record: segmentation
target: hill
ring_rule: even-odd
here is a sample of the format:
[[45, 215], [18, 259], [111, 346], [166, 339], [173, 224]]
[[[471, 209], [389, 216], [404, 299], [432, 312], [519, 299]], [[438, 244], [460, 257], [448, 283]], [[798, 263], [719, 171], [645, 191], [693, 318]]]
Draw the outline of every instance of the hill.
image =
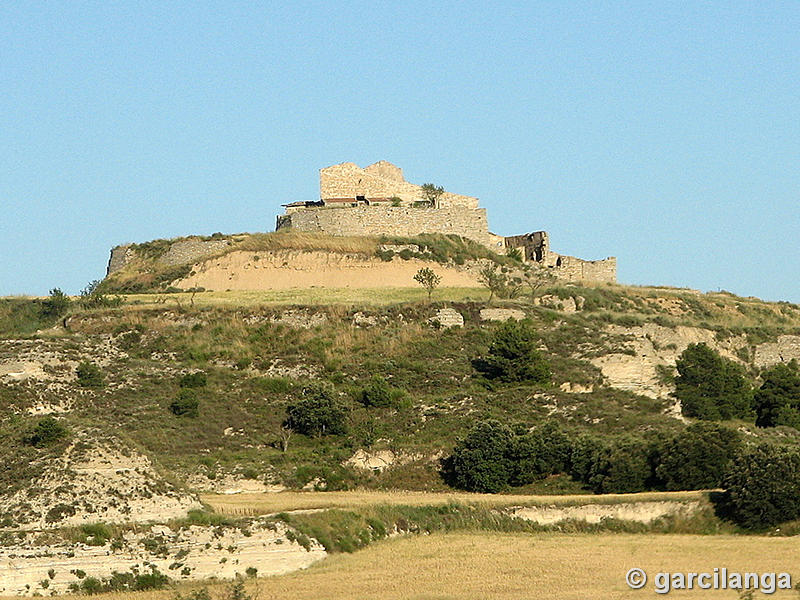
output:
[[412, 237], [382, 236], [363, 237], [332, 236], [320, 233], [281, 230], [274, 233], [198, 236], [119, 246], [113, 249], [103, 289], [108, 292], [141, 292], [200, 288], [214, 291], [309, 288], [314, 287], [339, 288], [416, 287], [413, 276], [418, 269], [434, 263], [440, 271], [443, 287], [468, 287], [477, 285], [478, 265], [487, 262], [512, 266], [512, 259], [497, 254], [474, 241], [453, 235], [423, 234]]
[[[437, 461], [475, 421], [490, 417], [531, 425], [555, 417], [566, 429], [610, 435], [654, 430], [671, 431], [686, 426], [676, 415], [669, 378], [676, 358], [689, 343], [704, 342], [745, 367], [755, 380], [762, 367], [797, 355], [800, 311], [795, 305], [681, 290], [604, 285], [599, 287], [561, 286], [545, 290], [532, 303], [526, 297], [492, 303], [474, 301], [489, 294], [478, 289], [448, 292], [453, 301], [425, 303], [423, 290], [408, 291], [400, 303], [393, 290], [330, 290], [326, 296], [296, 291], [286, 306], [280, 292], [168, 294], [126, 296], [122, 307], [81, 309], [76, 301], [67, 316], [45, 323], [37, 308], [42, 300], [6, 299], [0, 305], [0, 398], [3, 402], [5, 455], [20, 455], [20, 437], [44, 414], [53, 414], [76, 431], [95, 430], [118, 437], [181, 481], [214, 487], [228, 475], [262, 479], [273, 485], [299, 487], [322, 480], [333, 486], [359, 485], [440, 489]], [[552, 384], [487, 386], [470, 361], [485, 354], [497, 320], [513, 316], [530, 318], [553, 372]], [[294, 435], [285, 453], [277, 446], [287, 407], [311, 381], [328, 381], [348, 408], [349, 432], [343, 436], [316, 438]], [[181, 392], [181, 377], [201, 372], [206, 385], [196, 389], [200, 414], [195, 418], [175, 416], [169, 408]], [[356, 398], [377, 374], [402, 394], [402, 402], [390, 408], [365, 407]], [[392, 455], [392, 468], [376, 473], [341, 466], [358, 453]], [[99, 366], [103, 387], [81, 387], [75, 372], [81, 361]], [[436, 328], [430, 324], [443, 307], [463, 315], [464, 327]], [[26, 471], [12, 469], [6, 476], [10, 485]], [[22, 460], [42, 452], [28, 447]], [[743, 423], [757, 436], [769, 433]]]
[[[704, 294], [684, 289], [558, 284], [490, 302], [488, 290], [478, 287], [439, 288], [428, 303], [423, 289], [369, 288], [167, 292], [177, 282], [136, 260], [83, 298], [0, 298], [0, 450], [5, 458], [0, 499], [0, 525], [10, 552], [19, 553], [19, 540], [36, 531], [58, 532], [59, 540], [93, 540], [80, 528], [106, 522], [133, 553], [150, 544], [148, 536], [126, 537], [126, 523], [173, 520], [187, 531], [222, 518], [199, 512], [204, 494], [288, 490], [407, 490], [452, 493], [442, 462], [477, 422], [495, 419], [524, 434], [554, 425], [571, 440], [590, 438], [624, 444], [672, 439], [690, 424], [673, 394], [675, 361], [691, 343], [704, 343], [737, 365], [755, 386], [768, 366], [800, 357], [800, 306], [718, 293]], [[525, 318], [541, 356], [548, 362], [553, 377], [541, 383], [492, 381], [475, 370], [503, 323]], [[366, 527], [354, 539], [380, 522], [390, 526], [430, 517], [403, 507], [327, 523], [296, 518], [260, 526], [267, 547], [302, 553], [286, 555], [292, 565], [309, 565], [303, 546], [316, 539], [333, 552], [339, 543], [326, 542], [321, 527]], [[342, 411], [341, 428], [306, 435], [285, 427], [291, 408], [322, 389]], [[590, 494], [601, 489], [568, 473], [533, 478], [512, 488], [515, 494]], [[751, 418], [723, 422], [753, 443], [764, 439], [797, 446], [800, 433], [791, 427], [757, 428]], [[178, 533], [163, 534], [170, 553], [189, 552], [197, 577], [217, 573], [188, 550], [196, 543]], [[707, 507], [701, 519], [687, 528], [722, 527]], [[456, 512], [463, 521], [501, 526], [484, 515]], [[361, 240], [364, 252], [380, 251], [378, 240]], [[110, 296], [130, 287], [161, 292]], [[242, 540], [242, 524], [228, 523], [235, 540]], [[319, 251], [323, 240], [314, 236], [305, 251]], [[277, 566], [262, 561], [258, 567], [265, 573]], [[491, 256], [473, 254], [468, 260], [493, 260]], [[676, 519], [671, 508], [658, 517]], [[56, 579], [62, 590], [73, 581]], [[247, 252], [266, 252], [265, 248], [248, 247]]]

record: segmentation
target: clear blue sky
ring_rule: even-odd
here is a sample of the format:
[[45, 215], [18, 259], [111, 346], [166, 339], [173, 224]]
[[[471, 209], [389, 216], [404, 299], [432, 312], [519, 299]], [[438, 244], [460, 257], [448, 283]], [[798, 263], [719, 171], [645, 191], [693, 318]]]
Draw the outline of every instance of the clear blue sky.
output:
[[272, 230], [281, 202], [318, 197], [318, 168], [345, 161], [365, 165], [384, 158], [402, 167], [412, 183], [435, 182], [451, 191], [480, 197], [496, 234], [513, 234], [542, 229], [550, 232], [553, 250], [586, 258], [618, 257], [620, 282], [684, 286], [800, 302], [800, 2], [408, 2], [323, 3], [167, 2], [7, 2], [0, 6], [0, 294], [43, 294], [56, 285], [74, 294], [88, 281], [102, 277], [111, 245], [189, 234]]

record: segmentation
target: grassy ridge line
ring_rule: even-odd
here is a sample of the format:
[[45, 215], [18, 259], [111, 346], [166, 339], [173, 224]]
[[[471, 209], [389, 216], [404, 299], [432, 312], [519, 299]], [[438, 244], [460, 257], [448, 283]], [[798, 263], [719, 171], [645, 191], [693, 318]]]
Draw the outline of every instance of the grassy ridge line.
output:
[[382, 244], [397, 245], [414, 244], [441, 258], [460, 254], [467, 258], [488, 258], [504, 262], [509, 260], [473, 240], [453, 235], [430, 233], [425, 233], [413, 236], [388, 236], [384, 235], [362, 236], [341, 236], [328, 234], [321, 232], [305, 232], [288, 229], [278, 231], [262, 233], [243, 233], [227, 235], [178, 237], [170, 239], [159, 239], [130, 245], [142, 262], [156, 260], [162, 256], [176, 243], [191, 240], [204, 241], [215, 240], [229, 240], [229, 245], [223, 249], [203, 256], [201, 260], [212, 260], [233, 252], [262, 252], [286, 250], [305, 251], [323, 251], [346, 254], [358, 254], [375, 257]]
[[235, 516], [251, 516], [289, 511], [337, 508], [342, 509], [354, 509], [376, 505], [425, 506], [443, 505], [454, 502], [484, 505], [494, 507], [555, 505], [562, 506], [599, 505], [661, 501], [684, 502], [706, 500], [709, 493], [702, 491], [660, 492], [648, 492], [632, 494], [582, 495], [551, 496], [547, 495], [477, 494], [462, 492], [430, 492], [357, 490], [353, 491], [254, 493], [245, 493], [233, 495], [213, 494], [201, 495], [201, 500], [220, 514]]
[[[268, 233], [223, 235], [218, 233], [211, 237], [193, 236], [168, 240], [162, 239], [128, 246], [133, 255], [124, 266], [105, 279], [102, 286], [106, 292], [141, 293], [165, 289], [170, 282], [182, 279], [190, 273], [192, 265], [215, 260], [235, 252], [269, 253], [276, 252], [323, 252], [347, 255], [358, 255], [368, 259], [391, 259], [395, 252], [382, 253], [380, 245], [415, 245], [421, 250], [408, 255], [441, 263], [464, 264], [467, 260], [487, 259], [500, 264], [511, 264], [511, 259], [497, 254], [474, 241], [451, 235], [429, 234], [407, 237], [375, 236], [334, 236], [321, 233], [296, 232], [290, 230]], [[180, 264], [165, 264], [161, 260], [174, 244], [190, 240], [197, 241], [226, 240], [230, 243], [225, 247]]]

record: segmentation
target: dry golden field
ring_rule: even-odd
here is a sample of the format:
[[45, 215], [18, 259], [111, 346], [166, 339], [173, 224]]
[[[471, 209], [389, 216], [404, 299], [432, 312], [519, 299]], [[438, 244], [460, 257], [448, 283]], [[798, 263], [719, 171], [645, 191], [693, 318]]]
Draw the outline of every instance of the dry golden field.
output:
[[[147, 294], [125, 295], [126, 309], [162, 307], [166, 306], [190, 308], [192, 300], [195, 307], [233, 307], [242, 308], [272, 305], [297, 305], [320, 306], [335, 305], [376, 306], [412, 302], [427, 301], [427, 292], [422, 288], [318, 288], [305, 289], [208, 291], [195, 294], [193, 299], [191, 293]], [[465, 302], [470, 301], [481, 302], [488, 300], [488, 291], [483, 288], [464, 288], [454, 287], [437, 289], [432, 296], [434, 301]]]
[[[459, 533], [407, 537], [384, 540], [356, 553], [334, 555], [304, 571], [257, 580], [249, 585], [255, 600], [456, 600], [518, 600], [522, 599], [591, 600], [639, 599], [665, 597], [655, 592], [652, 582], [657, 572], [711, 572], [716, 567], [745, 572], [788, 572], [800, 578], [800, 565], [797, 560], [800, 543], [796, 538], [773, 538], [750, 536], [639, 535], [633, 534], [543, 534]], [[669, 592], [668, 597], [716, 599], [736, 599], [740, 595], [732, 590], [695, 590]], [[105, 600], [171, 600], [176, 592], [163, 591], [103, 595]], [[630, 590], [625, 582], [625, 574], [633, 567], [643, 568], [651, 578], [642, 590]], [[225, 584], [213, 584], [210, 589], [215, 599], [225, 596]], [[797, 593], [778, 591], [770, 598], [797, 598]], [[193, 587], [183, 585], [179, 591], [185, 594]]]
[[647, 492], [634, 494], [572, 495], [547, 496], [541, 495], [483, 494], [463, 492], [430, 492], [357, 490], [353, 491], [311, 492], [247, 493], [230, 495], [216, 494], [201, 495], [201, 500], [219, 513], [234, 516], [249, 516], [276, 513], [284, 511], [332, 508], [356, 509], [363, 506], [383, 504], [422, 506], [452, 502], [477, 503], [493, 506], [506, 506], [552, 504], [558, 505], [627, 503], [649, 501], [681, 501], [700, 500], [705, 498], [705, 492], [698, 491], [684, 492]]

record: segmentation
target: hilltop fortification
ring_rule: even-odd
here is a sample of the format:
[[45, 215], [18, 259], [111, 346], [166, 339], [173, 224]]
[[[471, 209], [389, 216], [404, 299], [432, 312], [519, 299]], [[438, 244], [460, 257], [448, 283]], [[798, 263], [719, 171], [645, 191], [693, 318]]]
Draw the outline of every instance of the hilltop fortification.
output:
[[439, 195], [427, 193], [424, 187], [406, 181], [401, 168], [382, 160], [362, 169], [350, 161], [320, 169], [320, 200], [294, 202], [284, 205], [285, 213], [277, 217], [276, 230], [291, 228], [299, 231], [320, 232], [338, 236], [413, 236], [426, 233], [454, 234], [477, 242], [502, 255], [517, 247], [525, 262], [534, 262], [553, 271], [562, 280], [616, 282], [616, 260], [613, 256], [602, 260], [590, 261], [551, 252], [547, 232], [541, 231], [507, 237], [500, 236], [489, 231], [486, 209], [480, 208], [478, 198], [442, 191]]
[[[517, 253], [523, 262], [546, 268], [562, 281], [616, 282], [616, 258], [589, 261], [552, 252], [547, 232], [541, 231], [506, 237], [494, 234], [489, 229], [486, 208], [480, 208], [478, 198], [449, 192], [431, 185], [419, 186], [406, 181], [400, 168], [386, 161], [380, 161], [364, 168], [348, 162], [320, 169], [320, 199], [284, 204], [285, 212], [277, 217], [277, 231], [315, 234], [319, 237], [332, 236], [337, 240], [357, 239], [360, 250], [354, 253], [317, 247], [319, 242], [282, 247], [277, 240], [247, 243], [244, 236], [212, 235], [117, 246], [112, 250], [107, 270], [108, 275], [126, 271], [152, 281], [157, 271], [162, 283], [180, 287], [204, 287], [208, 289], [258, 289], [262, 287], [345, 286], [371, 285], [380, 287], [414, 285], [406, 270], [421, 266], [409, 262], [399, 271], [399, 263], [383, 264], [376, 252], [387, 239], [395, 239], [389, 245], [398, 252], [397, 243], [411, 243], [407, 250], [423, 258], [428, 248], [412, 240], [422, 234], [454, 235], [479, 244], [497, 254]], [[454, 273], [442, 285], [476, 284], [475, 274], [466, 282], [463, 273]], [[240, 254], [245, 248], [259, 250], [256, 260]], [[300, 271], [308, 275], [307, 280], [297, 276]], [[352, 276], [345, 276], [345, 264]], [[365, 244], [373, 249], [365, 252]]]
[[321, 232], [342, 236], [386, 235], [408, 237], [424, 233], [452, 234], [471, 239], [501, 253], [505, 247], [504, 238], [489, 232], [486, 209], [479, 208], [477, 198], [444, 192], [434, 199], [427, 198], [422, 187], [405, 181], [401, 168], [386, 161], [380, 161], [363, 169], [348, 162], [320, 169], [320, 201], [293, 202], [285, 205], [286, 212], [277, 219], [277, 229], [290, 227], [296, 230]]

